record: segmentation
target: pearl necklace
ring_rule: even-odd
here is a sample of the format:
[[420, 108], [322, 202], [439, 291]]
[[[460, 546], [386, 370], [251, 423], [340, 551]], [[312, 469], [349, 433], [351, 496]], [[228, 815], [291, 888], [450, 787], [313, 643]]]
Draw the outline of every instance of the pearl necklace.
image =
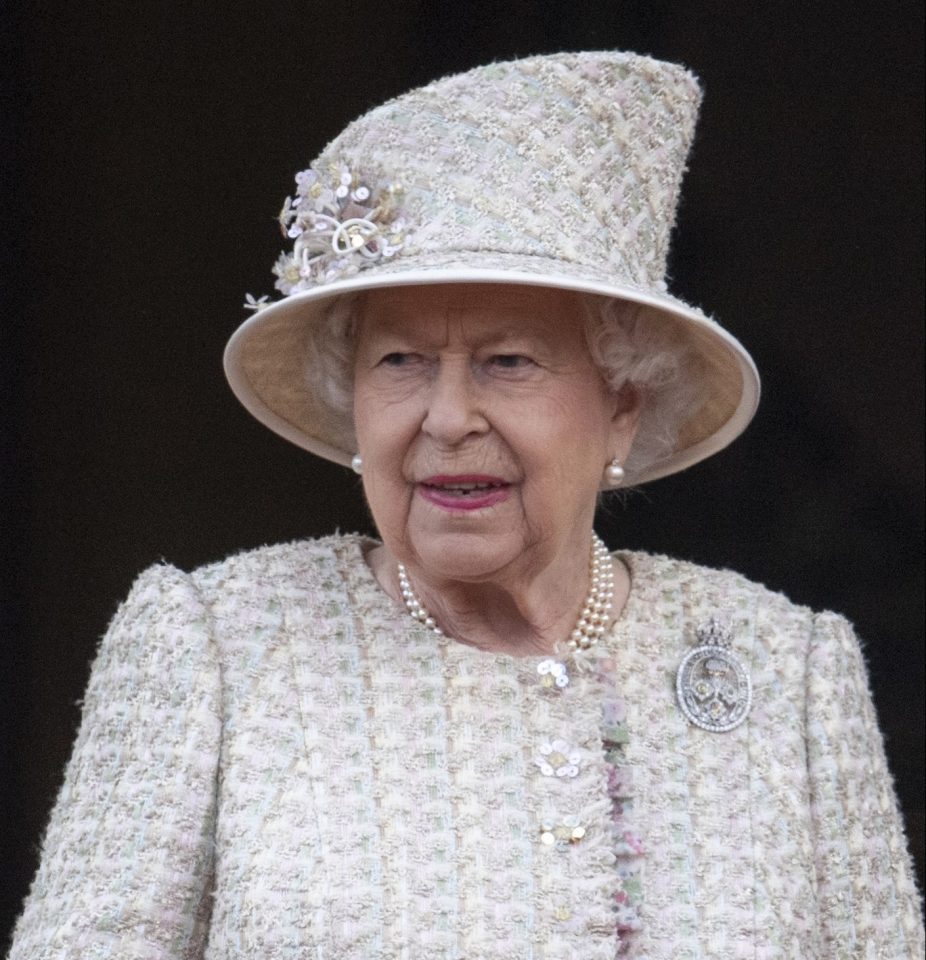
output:
[[[596, 644], [605, 631], [610, 620], [613, 598], [613, 570], [610, 556], [607, 547], [593, 531], [591, 546], [590, 569], [590, 587], [578, 620], [566, 643], [571, 650], [587, 649]], [[436, 634], [443, 636], [443, 631], [411, 587], [405, 565], [398, 563], [398, 576], [402, 597], [410, 615]]]

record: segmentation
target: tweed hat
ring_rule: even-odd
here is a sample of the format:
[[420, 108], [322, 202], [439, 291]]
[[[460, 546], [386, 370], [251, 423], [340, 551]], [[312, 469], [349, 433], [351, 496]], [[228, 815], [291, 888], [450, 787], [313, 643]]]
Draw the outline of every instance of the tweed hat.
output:
[[664, 280], [669, 239], [701, 96], [696, 78], [682, 67], [626, 52], [586, 52], [540, 56], [492, 64], [442, 79], [391, 100], [352, 122], [296, 180], [295, 197], [287, 198], [280, 216], [280, 227], [293, 244], [274, 265], [280, 300], [247, 298], [255, 313], [233, 334], [225, 353], [225, 370], [234, 393], [255, 417], [274, 431], [315, 454], [347, 466], [356, 449], [351, 414], [329, 396], [311, 359], [310, 333], [335, 298], [376, 288], [443, 283], [498, 283], [534, 285], [620, 298], [643, 306], [645, 315], [679, 328], [704, 373], [703, 397], [682, 423], [672, 453], [629, 479], [640, 483], [681, 470], [726, 446], [746, 427], [756, 407], [760, 385], [754, 364], [740, 343], [706, 315], [669, 294]]

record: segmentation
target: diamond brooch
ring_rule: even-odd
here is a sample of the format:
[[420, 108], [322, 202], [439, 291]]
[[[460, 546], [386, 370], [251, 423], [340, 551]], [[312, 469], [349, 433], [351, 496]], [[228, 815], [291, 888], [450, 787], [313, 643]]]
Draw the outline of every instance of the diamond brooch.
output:
[[689, 722], [702, 729], [712, 732], [726, 732], [734, 729], [746, 719], [752, 704], [752, 687], [750, 678], [742, 661], [732, 650], [733, 633], [730, 627], [716, 617], [712, 617], [696, 629], [698, 645], [685, 656], [678, 669], [676, 677], [676, 690], [678, 705]]

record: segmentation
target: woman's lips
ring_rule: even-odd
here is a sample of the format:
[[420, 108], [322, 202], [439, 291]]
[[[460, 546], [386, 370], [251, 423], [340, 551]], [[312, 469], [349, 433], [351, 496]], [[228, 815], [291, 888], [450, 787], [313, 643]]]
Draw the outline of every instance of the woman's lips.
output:
[[416, 491], [428, 502], [449, 512], [468, 511], [487, 508], [508, 499], [511, 485], [501, 477], [483, 475], [435, 475], [418, 482]]

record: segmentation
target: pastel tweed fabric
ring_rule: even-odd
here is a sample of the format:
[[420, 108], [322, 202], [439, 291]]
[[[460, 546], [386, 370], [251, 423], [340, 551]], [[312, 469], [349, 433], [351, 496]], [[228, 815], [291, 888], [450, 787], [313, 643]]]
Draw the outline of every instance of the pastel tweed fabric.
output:
[[[187, 575], [163, 565], [142, 574], [103, 642], [87, 694], [83, 724], [44, 843], [41, 866], [15, 935], [12, 960], [162, 960], [182, 958], [449, 960], [602, 960], [616, 956], [615, 898], [623, 883], [611, 826], [615, 810], [607, 754], [620, 739], [623, 763], [633, 767], [634, 823], [645, 843], [639, 923], [624, 938], [627, 955], [648, 960], [910, 958], [923, 955], [918, 902], [857, 642], [844, 619], [814, 614], [737, 576], [645, 554], [618, 554], [632, 572], [631, 600], [602, 651], [575, 665], [573, 682], [560, 695], [538, 684], [537, 661], [480, 652], [429, 633], [383, 597], [364, 562], [359, 538], [336, 537], [252, 551]], [[718, 736], [688, 726], [674, 704], [671, 679], [701, 620], [720, 605], [734, 613], [737, 652], [750, 664], [756, 701], [746, 724]], [[566, 742], [579, 770], [573, 777], [545, 777], [536, 763], [537, 750], [553, 737]], [[541, 820], [574, 815], [588, 832], [565, 849], [540, 843]], [[602, 716], [617, 680], [627, 715]]]

